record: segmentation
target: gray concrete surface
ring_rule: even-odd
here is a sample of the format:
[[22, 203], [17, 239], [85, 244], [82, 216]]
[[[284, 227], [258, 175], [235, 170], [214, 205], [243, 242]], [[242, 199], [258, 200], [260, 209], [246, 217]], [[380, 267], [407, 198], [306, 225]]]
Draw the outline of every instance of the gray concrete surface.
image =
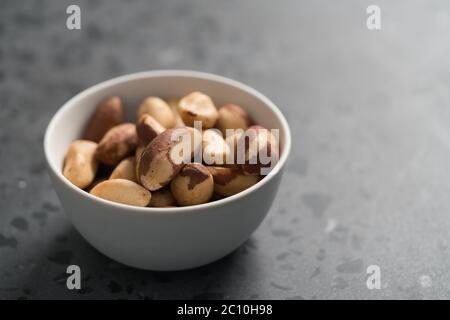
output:
[[[82, 8], [82, 31], [69, 31], [65, 28], [66, 8], [71, 1], [30, 1], [0, 1], [0, 298], [57, 299], [141, 298], [158, 299], [178, 298], [271, 299], [409, 299], [450, 298], [450, 175], [449, 170], [450, 144], [450, 14], [448, 1], [207, 1], [76, 1]], [[54, 112], [68, 99], [81, 90], [105, 79], [136, 71], [166, 68], [194, 69], [225, 75], [253, 86], [273, 99], [287, 116], [294, 136], [294, 146], [279, 194], [268, 217], [247, 243], [229, 256], [208, 266], [183, 272], [161, 273], [139, 271], [117, 264], [99, 253], [83, 240], [66, 219], [47, 175], [42, 148], [43, 131]], [[79, 264], [83, 273], [82, 291], [73, 293], [65, 288], [65, 269], [68, 264]], [[365, 25], [366, 7], [373, 2], [382, 9], [382, 31], [368, 31]], [[382, 290], [368, 290], [366, 286], [366, 267], [377, 264], [381, 269]]]

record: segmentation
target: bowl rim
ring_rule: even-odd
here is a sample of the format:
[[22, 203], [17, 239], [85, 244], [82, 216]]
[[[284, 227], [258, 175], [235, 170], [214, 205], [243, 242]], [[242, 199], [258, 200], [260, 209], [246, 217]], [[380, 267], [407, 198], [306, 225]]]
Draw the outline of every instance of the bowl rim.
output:
[[[109, 79], [88, 87], [75, 95], [63, 104], [52, 117], [46, 128], [43, 143], [45, 157], [48, 167], [54, 175], [70, 189], [79, 194], [95, 202], [132, 212], [137, 212], [149, 214], [158, 214], [162, 213], [167, 214], [183, 212], [189, 212], [218, 207], [237, 201], [260, 188], [271, 180], [278, 174], [285, 164], [289, 155], [291, 148], [291, 132], [287, 121], [282, 113], [274, 103], [264, 95], [255, 89], [247, 85], [232, 79], [222, 76], [205, 72], [186, 70], [169, 69], [167, 70], [156, 70], [144, 71], [127, 74]], [[76, 101], [105, 88], [121, 83], [152, 77], [162, 77], [160, 76], [173, 77], [180, 77], [195, 78], [213, 81], [228, 85], [244, 91], [260, 100], [272, 110], [280, 122], [284, 133], [283, 149], [279, 160], [270, 173], [253, 186], [237, 194], [215, 201], [197, 205], [189, 206], [168, 208], [148, 207], [141, 207], [118, 203], [107, 200], [94, 196], [72, 184], [62, 173], [50, 159], [50, 153], [49, 149], [50, 141], [50, 137], [56, 125], [64, 113], [74, 105]]]

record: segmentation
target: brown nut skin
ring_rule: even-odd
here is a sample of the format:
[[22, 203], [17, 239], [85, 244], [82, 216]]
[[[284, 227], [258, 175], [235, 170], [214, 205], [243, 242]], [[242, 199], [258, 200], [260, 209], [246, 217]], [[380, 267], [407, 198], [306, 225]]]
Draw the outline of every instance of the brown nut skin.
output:
[[172, 193], [177, 203], [183, 206], [195, 205], [205, 203], [212, 197], [214, 190], [214, 182], [211, 174], [206, 167], [199, 163], [193, 163], [189, 164], [186, 164], [177, 176], [172, 181], [170, 187]]
[[178, 106], [178, 111], [184, 123], [188, 126], [194, 127], [194, 121], [200, 121], [203, 129], [207, 129], [212, 128], [215, 124], [217, 120], [219, 115], [217, 110], [213, 102], [210, 97], [200, 92], [193, 92], [188, 95], [184, 97], [179, 101]]
[[158, 97], [151, 96], [145, 99], [141, 104], [138, 111], [138, 120], [144, 114], [148, 114], [158, 121], [163, 127], [167, 128], [171, 128], [175, 127], [176, 123], [176, 118], [170, 106], [163, 100]]
[[125, 123], [114, 127], [109, 130], [102, 139], [98, 145], [95, 156], [97, 160], [107, 165], [115, 165], [123, 159], [133, 153], [137, 144], [136, 126], [132, 123]]
[[229, 145], [224, 140], [221, 133], [216, 129], [209, 129], [203, 131], [202, 140], [203, 162], [208, 165], [224, 165], [230, 155], [231, 150]]
[[207, 167], [213, 177], [214, 183], [214, 191], [218, 194], [227, 197], [241, 192], [255, 184], [260, 180], [259, 176], [253, 175], [246, 175], [239, 169], [224, 167]]
[[139, 119], [136, 125], [136, 130], [139, 142], [141, 144], [145, 146], [153, 140], [156, 136], [165, 131], [165, 128], [153, 117], [147, 114], [143, 114]]
[[63, 171], [63, 175], [72, 183], [79, 188], [83, 189], [89, 186], [94, 180], [98, 167], [98, 163], [94, 156], [97, 147], [97, 143], [85, 140], [76, 140], [69, 147], [65, 160]]
[[121, 124], [123, 121], [123, 110], [122, 103], [120, 98], [116, 96], [112, 96], [101, 102], [93, 113], [85, 130], [84, 139], [93, 141], [98, 143], [101, 140], [108, 130], [117, 125]]
[[140, 183], [139, 177], [139, 173], [138, 168], [139, 170], [139, 165], [141, 158], [143, 151], [144, 153], [145, 147], [144, 145], [138, 145], [135, 152], [135, 171], [137, 182]]
[[110, 179], [124, 179], [129, 180], [135, 182], [137, 182], [136, 173], [136, 167], [135, 158], [133, 157], [129, 157], [124, 159], [114, 168], [114, 169], [109, 178]]
[[152, 192], [152, 197], [149, 206], [152, 207], [167, 207], [176, 206], [176, 202], [171, 192], [168, 188], [165, 188]]
[[[269, 130], [259, 125], [255, 125], [248, 128], [245, 133], [240, 138], [238, 144], [244, 142], [245, 144], [245, 163], [240, 166], [245, 174], [258, 175], [263, 174], [262, 169], [265, 168], [269, 168], [277, 162], [279, 158], [279, 147], [275, 138]], [[262, 157], [266, 156], [266, 155], [275, 161], [275, 163], [262, 163]], [[248, 134], [250, 130], [253, 130], [253, 134]]]
[[252, 120], [248, 114], [244, 109], [237, 105], [233, 104], [228, 104], [221, 107], [218, 112], [219, 116], [215, 125], [215, 127], [221, 131], [224, 136], [226, 135], [226, 129], [246, 129], [252, 124]]
[[190, 131], [186, 128], [171, 128], [173, 129], [168, 129], [159, 135], [148, 144], [142, 154], [139, 162], [138, 163], [138, 178], [141, 184], [150, 191], [158, 190], [170, 183], [171, 180], [177, 175], [184, 165], [186, 163], [192, 158], [193, 152], [189, 154], [182, 154], [182, 148], [178, 148], [183, 145], [184, 138], [180, 138], [183, 140], [176, 140], [177, 137], [185, 136], [190, 136]]
[[90, 192], [92, 195], [108, 200], [115, 202], [136, 206], [145, 207], [150, 203], [151, 199], [151, 194], [149, 191], [138, 184], [129, 180], [123, 179], [113, 179], [104, 181], [96, 185]]

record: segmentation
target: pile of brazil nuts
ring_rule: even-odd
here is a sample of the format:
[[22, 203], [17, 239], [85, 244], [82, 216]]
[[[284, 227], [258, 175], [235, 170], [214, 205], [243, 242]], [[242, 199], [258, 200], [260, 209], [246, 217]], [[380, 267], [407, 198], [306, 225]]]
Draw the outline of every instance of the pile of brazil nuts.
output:
[[[261, 169], [269, 167], [258, 152], [264, 149], [266, 157], [277, 160], [279, 155], [278, 143], [271, 131], [255, 124], [243, 108], [234, 104], [227, 104], [217, 109], [210, 97], [202, 92], [193, 92], [178, 100], [173, 98], [167, 102], [158, 97], [150, 96], [143, 101], [137, 111], [136, 123], [125, 122], [122, 101], [118, 96], [109, 97], [99, 104], [93, 113], [85, 129], [83, 138], [73, 142], [68, 149], [63, 166], [63, 174], [74, 185], [98, 197], [115, 202], [142, 207], [170, 207], [195, 205], [217, 200], [236, 194], [254, 185], [262, 178]], [[175, 135], [188, 137], [189, 149], [180, 148], [184, 139], [173, 139]], [[237, 150], [238, 146], [245, 147], [241, 156]]]

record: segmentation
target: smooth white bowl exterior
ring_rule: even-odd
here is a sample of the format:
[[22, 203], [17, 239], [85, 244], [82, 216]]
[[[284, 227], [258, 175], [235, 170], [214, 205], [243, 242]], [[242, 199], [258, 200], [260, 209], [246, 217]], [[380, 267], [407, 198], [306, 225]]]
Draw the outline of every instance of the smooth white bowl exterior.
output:
[[[272, 102], [256, 91], [240, 83], [221, 77], [209, 74], [189, 71], [148, 71], [124, 76], [103, 82], [80, 93], [66, 103], [53, 118], [47, 128], [44, 143], [44, 147], [51, 178], [61, 203], [74, 226], [90, 244], [109, 257], [126, 265], [149, 270], [178, 270], [196, 267], [212, 262], [230, 253], [242, 244], [260, 224], [269, 210], [277, 191], [280, 181], [283, 167], [290, 150], [290, 133], [286, 120]], [[98, 103], [108, 96], [117, 95], [124, 101], [126, 120], [134, 122], [138, 105], [145, 97], [153, 95], [168, 99], [174, 97], [180, 97], [196, 90], [204, 92], [212, 97], [218, 107], [226, 103], [234, 103], [242, 106], [250, 113], [257, 123], [269, 128], [279, 128], [282, 149], [280, 161], [271, 173], [257, 184], [241, 193], [222, 200], [197, 206], [177, 208], [142, 208], [123, 205], [99, 199], [73, 186], [61, 173], [65, 154], [71, 142], [80, 137], [86, 123]]]

